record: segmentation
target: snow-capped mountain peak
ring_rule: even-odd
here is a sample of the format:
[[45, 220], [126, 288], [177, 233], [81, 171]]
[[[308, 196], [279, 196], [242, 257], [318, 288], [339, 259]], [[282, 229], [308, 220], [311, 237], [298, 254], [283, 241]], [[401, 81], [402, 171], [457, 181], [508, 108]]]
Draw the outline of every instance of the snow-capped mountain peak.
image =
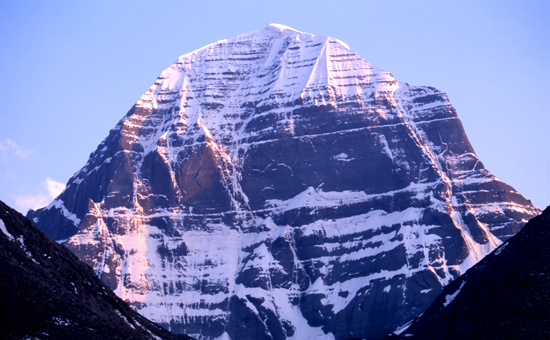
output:
[[64, 192], [48, 207], [30, 214], [42, 229], [56, 239], [67, 239], [66, 245], [91, 266], [106, 283], [145, 316], [170, 328], [203, 339], [314, 339], [369, 338], [391, 331], [420, 314], [447, 284], [520, 229], [539, 210], [484, 168], [468, 141], [456, 113], [445, 94], [432, 87], [411, 86], [395, 80], [391, 74], [368, 63], [339, 40], [300, 32], [274, 23], [266, 28], [219, 41], [184, 55], [163, 72], [92, 154], [86, 165], [70, 179]]

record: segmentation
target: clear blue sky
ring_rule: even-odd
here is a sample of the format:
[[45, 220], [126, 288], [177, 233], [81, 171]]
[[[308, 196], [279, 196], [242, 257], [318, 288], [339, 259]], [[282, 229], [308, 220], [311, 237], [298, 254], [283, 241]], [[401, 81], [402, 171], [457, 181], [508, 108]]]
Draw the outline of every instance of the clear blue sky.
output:
[[142, 1], [136, 0], [98, 1], [0, 1], [0, 199], [25, 213], [27, 208], [49, 203], [52, 197], [73, 174], [85, 164], [89, 155], [164, 69], [171, 65], [177, 57], [215, 41], [265, 27], [268, 23], [280, 23], [308, 33], [332, 36], [345, 42], [366, 60], [392, 73], [396, 79], [415, 85], [433, 86], [447, 93], [465, 127], [466, 132], [478, 156], [489, 170], [542, 208], [550, 203], [550, 1], [542, 0], [492, 1], [400, 0], [312, 1]]

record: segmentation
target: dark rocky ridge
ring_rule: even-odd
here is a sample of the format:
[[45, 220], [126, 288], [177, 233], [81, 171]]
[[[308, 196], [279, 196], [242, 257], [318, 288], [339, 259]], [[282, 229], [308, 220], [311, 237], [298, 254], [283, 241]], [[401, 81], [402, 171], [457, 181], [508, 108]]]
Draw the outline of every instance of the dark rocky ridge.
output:
[[540, 215], [530, 220], [523, 229], [492, 253], [486, 257], [460, 277], [448, 285], [422, 316], [415, 320], [409, 328], [401, 335], [405, 338], [424, 339], [550, 339], [550, 206]]
[[138, 314], [119, 298], [96, 276], [91, 268], [82, 262], [68, 250], [55, 242], [34, 226], [34, 223], [0, 201], [0, 218], [3, 224], [0, 233], [0, 308], [2, 312], [0, 319], [0, 338], [5, 339], [132, 339], [140, 340], [151, 339], [181, 340], [192, 339], [184, 335], [174, 335]]
[[354, 336], [368, 337], [386, 334], [423, 312], [447, 284], [517, 231], [540, 211], [508, 185], [495, 178], [475, 155], [455, 111], [444, 93], [431, 87], [413, 86], [396, 81], [391, 74], [371, 65], [334, 38], [315, 36], [275, 26], [218, 42], [184, 56], [164, 72], [91, 155], [86, 165], [70, 179], [64, 192], [46, 208], [27, 214], [54, 239], [67, 239], [66, 246], [95, 269], [97, 275], [134, 308], [167, 328], [203, 339], [274, 339], [297, 338], [342, 339]]

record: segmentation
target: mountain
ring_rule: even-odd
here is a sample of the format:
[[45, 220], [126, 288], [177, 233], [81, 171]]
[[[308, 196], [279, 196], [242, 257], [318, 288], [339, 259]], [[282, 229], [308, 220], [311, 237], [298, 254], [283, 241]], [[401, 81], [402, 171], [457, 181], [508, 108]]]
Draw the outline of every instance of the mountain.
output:
[[2, 273], [0, 280], [0, 306], [3, 314], [0, 320], [0, 338], [5, 339], [153, 339], [181, 340], [190, 339], [188, 336], [172, 334], [138, 314], [119, 298], [96, 276], [91, 268], [82, 262], [72, 253], [52, 240], [34, 226], [34, 223], [0, 201], [0, 269]]
[[540, 215], [530, 220], [522, 230], [470, 269], [463, 275], [445, 287], [442, 293], [426, 311], [423, 315], [413, 322], [409, 328], [401, 332], [402, 337], [428, 339], [546, 339], [550, 337], [550, 206]]
[[165, 70], [94, 151], [85, 166], [70, 179], [64, 192], [47, 207], [27, 214], [51, 237], [60, 241], [94, 269], [99, 277], [137, 311], [175, 332], [185, 333], [200, 339], [341, 339], [386, 334], [423, 312], [446, 285], [518, 231], [539, 210], [508, 185], [494, 177], [477, 157], [447, 96], [433, 87], [412, 86], [395, 80], [392, 75], [368, 63], [337, 39], [308, 34], [277, 24], [262, 29], [217, 42], [182, 56]]

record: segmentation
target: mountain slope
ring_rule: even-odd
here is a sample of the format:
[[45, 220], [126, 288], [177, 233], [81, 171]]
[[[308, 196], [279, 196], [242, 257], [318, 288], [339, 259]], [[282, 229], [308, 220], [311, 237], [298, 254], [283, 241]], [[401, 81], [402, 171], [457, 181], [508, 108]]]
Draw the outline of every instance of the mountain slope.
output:
[[417, 338], [430, 339], [461, 339], [472, 338], [541, 339], [550, 337], [550, 206], [540, 215], [530, 220], [521, 231], [469, 270], [462, 276], [444, 288], [443, 292], [425, 312], [402, 334], [413, 335]]
[[0, 201], [0, 269], [3, 274], [0, 278], [0, 306], [3, 314], [0, 320], [0, 336], [4, 339], [176, 339], [191, 339], [183, 335], [177, 336], [152, 323], [132, 310], [97, 278], [90, 267], [83, 263], [72, 253], [52, 240], [35, 227], [32, 222]]
[[93, 152], [86, 165], [70, 179], [64, 192], [46, 208], [28, 214], [40, 228], [57, 240], [66, 239], [66, 246], [92, 267], [113, 290], [137, 310], [165, 327], [201, 338], [263, 339], [344, 338], [389, 332], [423, 312], [446, 285], [519, 230], [524, 223], [540, 211], [508, 185], [495, 178], [478, 159], [446, 94], [430, 87], [411, 86], [395, 80], [392, 75], [366, 62], [339, 40], [300, 32], [278, 24], [218, 42], [182, 56], [164, 72]]

